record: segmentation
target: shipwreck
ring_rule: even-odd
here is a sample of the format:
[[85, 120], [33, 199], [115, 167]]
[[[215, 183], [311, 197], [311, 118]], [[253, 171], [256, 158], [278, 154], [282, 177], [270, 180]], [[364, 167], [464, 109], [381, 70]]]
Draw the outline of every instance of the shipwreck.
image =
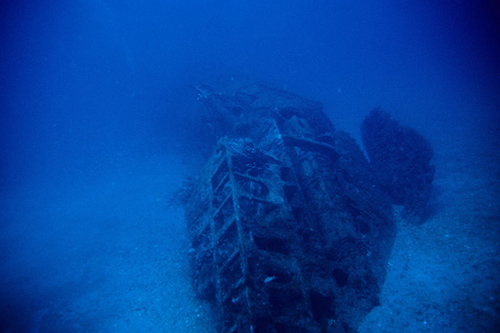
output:
[[[184, 197], [186, 222], [191, 243], [193, 282], [197, 295], [211, 303], [221, 332], [354, 332], [368, 312], [378, 304], [378, 295], [385, 278], [385, 270], [396, 232], [393, 216], [394, 193], [390, 184], [384, 184], [384, 170], [375, 170], [354, 139], [344, 132], [336, 129], [324, 112], [321, 104], [267, 84], [231, 79], [218, 84], [196, 86], [196, 93], [205, 110], [209, 126], [217, 143], [204, 169], [197, 178], [191, 181]], [[379, 109], [363, 123], [364, 139], [371, 140], [368, 151], [377, 164], [383, 164], [384, 151], [392, 151], [382, 140], [395, 135], [426, 143], [425, 139], [410, 130], [397, 132], [398, 124]], [[421, 144], [416, 147], [427, 175], [413, 178], [426, 186], [414, 186], [408, 195], [423, 198], [416, 203], [418, 212], [425, 206], [433, 176], [433, 170], [429, 163], [433, 153], [429, 145]], [[413, 163], [407, 152], [403, 152], [390, 163]], [[415, 200], [399, 198], [397, 204], [407, 204], [410, 213]], [[386, 133], [379, 133], [385, 121], [397, 127]], [[395, 167], [391, 172], [404, 172]]]

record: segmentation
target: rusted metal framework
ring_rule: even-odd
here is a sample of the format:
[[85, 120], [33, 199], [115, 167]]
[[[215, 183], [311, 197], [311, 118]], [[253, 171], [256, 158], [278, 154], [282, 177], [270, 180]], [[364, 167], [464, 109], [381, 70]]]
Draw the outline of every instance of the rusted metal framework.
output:
[[215, 88], [206, 86], [198, 87], [198, 99], [205, 105], [211, 128], [219, 139], [214, 152], [201, 175], [192, 182], [185, 201], [187, 222], [191, 245], [194, 284], [199, 296], [209, 300], [220, 319], [220, 332], [338, 332], [355, 330], [360, 321], [377, 303], [377, 295], [385, 277], [385, 267], [395, 234], [391, 216], [391, 206], [386, 195], [376, 187], [368, 162], [355, 142], [346, 133], [336, 130], [323, 112], [320, 104], [264, 84], [231, 80]]

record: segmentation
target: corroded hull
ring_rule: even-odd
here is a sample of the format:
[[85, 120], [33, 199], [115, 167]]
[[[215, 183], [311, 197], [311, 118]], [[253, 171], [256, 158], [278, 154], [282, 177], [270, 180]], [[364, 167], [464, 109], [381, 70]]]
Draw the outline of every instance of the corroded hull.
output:
[[263, 84], [232, 82], [220, 89], [198, 87], [199, 98], [205, 105], [213, 121], [211, 125], [219, 138], [217, 146], [202, 175], [192, 182], [186, 201], [186, 218], [192, 246], [193, 276], [198, 295], [210, 301], [219, 318], [221, 332], [338, 332], [355, 330], [362, 319], [378, 302], [377, 296], [385, 277], [385, 268], [395, 235], [390, 202], [386, 194], [377, 188], [368, 162], [355, 142], [346, 133], [336, 130], [323, 112], [320, 104]]

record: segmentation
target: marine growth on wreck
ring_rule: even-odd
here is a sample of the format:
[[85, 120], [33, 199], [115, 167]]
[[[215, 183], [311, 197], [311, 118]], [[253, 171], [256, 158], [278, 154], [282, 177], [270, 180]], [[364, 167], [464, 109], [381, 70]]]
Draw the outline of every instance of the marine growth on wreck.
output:
[[[352, 137], [334, 127], [324, 112], [321, 104], [266, 84], [232, 79], [212, 86], [205, 85], [196, 87], [198, 101], [203, 104], [216, 144], [212, 154], [198, 178], [192, 181], [185, 196], [185, 213], [191, 245], [193, 280], [198, 296], [211, 302], [222, 332], [346, 332], [355, 330], [369, 311], [378, 304], [378, 295], [385, 278], [385, 269], [395, 236], [392, 204], [404, 204], [409, 211], [418, 214], [425, 206], [434, 171], [429, 164], [432, 151], [415, 131], [403, 128], [378, 109], [363, 122], [363, 138], [371, 163], [364, 155]], [[409, 179], [410, 185], [399, 182], [387, 183], [384, 178], [403, 177], [407, 164], [420, 163], [423, 175]], [[408, 143], [412, 140], [423, 143], [412, 148], [411, 161], [400, 148], [399, 153], [388, 153], [402, 138]], [[410, 186], [405, 198], [395, 197], [398, 187]], [[384, 160], [391, 163], [392, 169], [381, 168]]]

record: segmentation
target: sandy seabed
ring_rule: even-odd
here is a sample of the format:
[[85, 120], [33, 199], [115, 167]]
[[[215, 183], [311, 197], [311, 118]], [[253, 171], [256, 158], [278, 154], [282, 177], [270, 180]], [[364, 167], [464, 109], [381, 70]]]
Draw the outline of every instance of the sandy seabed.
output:
[[[182, 208], [174, 198], [185, 177], [196, 173], [188, 155], [171, 154], [134, 157], [133, 162], [121, 161], [126, 166], [87, 182], [77, 182], [69, 186], [56, 186], [47, 182], [32, 183], [13, 192], [3, 193], [2, 213], [4, 221], [1, 236], [1, 256], [0, 324], [3, 332], [215, 332], [214, 323], [208, 304], [196, 298], [190, 280], [188, 254], [189, 245], [184, 224]], [[469, 128], [463, 123], [449, 128], [431, 141], [435, 149], [436, 195], [433, 215], [423, 225], [414, 225], [398, 219], [398, 233], [387, 268], [387, 278], [380, 296], [381, 304], [370, 313], [360, 327], [359, 332], [495, 332], [500, 326], [500, 234], [500, 174], [498, 129], [494, 123]]]
[[397, 236], [388, 265], [386, 281], [380, 296], [381, 305], [372, 310], [360, 327], [359, 332], [498, 332], [500, 328], [500, 150], [498, 123], [477, 124], [476, 131], [469, 121], [442, 131], [433, 142], [435, 153], [434, 163], [436, 167], [436, 193], [434, 214], [423, 224], [416, 226], [399, 219]]

